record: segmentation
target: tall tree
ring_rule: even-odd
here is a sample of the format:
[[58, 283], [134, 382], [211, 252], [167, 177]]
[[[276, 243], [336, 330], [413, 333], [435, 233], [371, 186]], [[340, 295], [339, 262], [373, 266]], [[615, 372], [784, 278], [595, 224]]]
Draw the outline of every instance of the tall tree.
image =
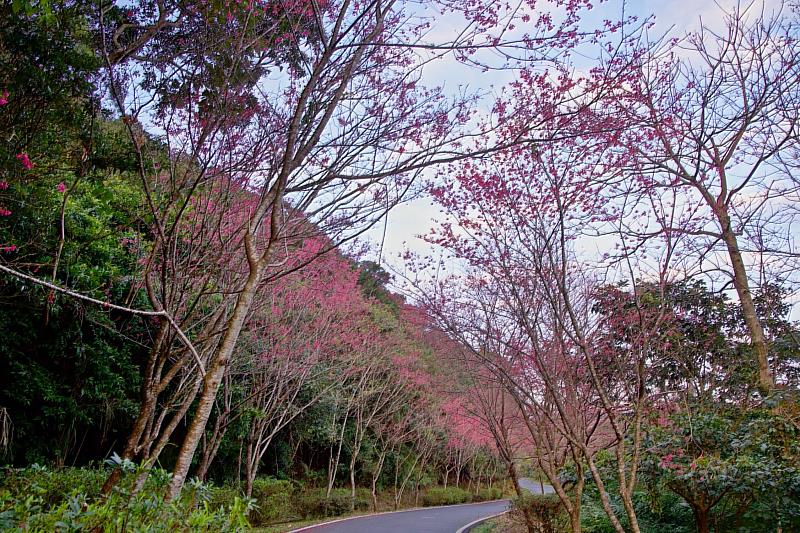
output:
[[[724, 14], [724, 26], [719, 33], [703, 23], [700, 30], [671, 45], [641, 55], [638, 66], [609, 102], [609, 111], [631, 126], [621, 138], [626, 153], [636, 155], [628, 164], [623, 185], [607, 190], [626, 194], [624, 217], [632, 217], [626, 232], [644, 241], [656, 241], [667, 235], [691, 236], [686, 251], [701, 269], [727, 273], [740, 301], [758, 365], [758, 385], [765, 393], [776, 386], [767, 341], [753, 298], [753, 284], [789, 275], [796, 271], [794, 220], [780, 215], [784, 205], [797, 199], [797, 185], [792, 172], [800, 140], [800, 40], [789, 7], [778, 6], [773, 13], [755, 3], [745, 7], [739, 6]], [[674, 224], [652, 223], [672, 218]]]

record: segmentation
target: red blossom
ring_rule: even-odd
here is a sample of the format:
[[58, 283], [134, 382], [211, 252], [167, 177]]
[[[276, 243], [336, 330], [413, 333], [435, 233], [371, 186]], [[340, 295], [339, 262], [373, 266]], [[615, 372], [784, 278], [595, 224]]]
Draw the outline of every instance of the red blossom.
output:
[[34, 166], [26, 152], [22, 152], [16, 155], [17, 160], [21, 163], [26, 170], [31, 170]]

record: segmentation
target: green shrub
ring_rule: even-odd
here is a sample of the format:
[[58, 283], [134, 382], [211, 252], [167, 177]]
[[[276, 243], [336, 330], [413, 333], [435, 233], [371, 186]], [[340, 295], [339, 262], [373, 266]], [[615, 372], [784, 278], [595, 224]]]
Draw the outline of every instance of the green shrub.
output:
[[[303, 518], [320, 518], [338, 516], [348, 513], [351, 509], [351, 494], [350, 489], [342, 488], [337, 488], [332, 490], [329, 498], [326, 498], [326, 489], [316, 489], [303, 493], [296, 498], [298, 514]], [[371, 495], [368, 489], [359, 488], [356, 492], [354, 507], [356, 511], [368, 510], [371, 505]]]
[[422, 498], [423, 506], [428, 506], [451, 505], [463, 503], [467, 503], [472, 501], [472, 494], [465, 490], [458, 487], [436, 487], [428, 490], [424, 493]]
[[102, 485], [109, 474], [103, 470], [94, 468], [77, 468], [49, 469], [35, 464], [25, 469], [7, 469], [2, 472], [2, 480], [0, 480], [0, 494], [4, 493], [13, 498], [23, 498], [32, 494], [40, 499], [45, 506], [57, 505], [75, 494], [83, 494], [90, 498], [99, 496]]
[[281, 520], [289, 520], [296, 517], [293, 508], [295, 488], [290, 481], [271, 478], [258, 478], [254, 480], [252, 496], [257, 504], [250, 516], [251, 522], [255, 525], [264, 524]]
[[237, 488], [226, 485], [219, 487], [212, 487], [209, 491], [208, 504], [211, 509], [229, 509], [233, 505], [237, 498], [242, 499], [242, 492]]
[[361, 511], [372, 510], [372, 494], [370, 489], [363, 487], [356, 487], [355, 511]]
[[495, 487], [490, 488], [486, 487], [479, 490], [477, 494], [473, 495], [473, 501], [490, 501], [500, 499], [503, 497], [503, 492], [501, 488]]
[[558, 496], [554, 494], [532, 494], [528, 493], [521, 497], [515, 498], [512, 502], [512, 513], [516, 515], [518, 520], [520, 515], [527, 510], [533, 519], [539, 526], [540, 530], [544, 533], [553, 533], [568, 530], [568, 517]]
[[[170, 480], [170, 474], [160, 469], [152, 469], [143, 489], [132, 495], [133, 483], [141, 470], [125, 465], [127, 473], [106, 499], [98, 497], [100, 487], [108, 472], [101, 469], [82, 469], [70, 468], [54, 470], [38, 467], [14, 471], [5, 476], [0, 487], [0, 530], [17, 531], [143, 531], [156, 532], [179, 531], [243, 531], [249, 527], [246, 516], [252, 504], [226, 489], [219, 489], [194, 481], [189, 482], [177, 501], [166, 503], [163, 498], [164, 491]], [[219, 496], [220, 505], [212, 503], [215, 496]]]

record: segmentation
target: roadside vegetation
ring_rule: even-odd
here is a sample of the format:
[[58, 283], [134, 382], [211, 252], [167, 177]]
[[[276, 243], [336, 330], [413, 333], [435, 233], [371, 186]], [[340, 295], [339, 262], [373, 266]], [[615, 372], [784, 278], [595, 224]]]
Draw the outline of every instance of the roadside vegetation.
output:
[[[624, 13], [588, 28], [590, 1], [543, 3], [435, 0], [429, 13], [413, 1], [263, 0], [11, 0], [0, 5], [0, 529], [14, 531], [242, 531], [370, 512], [513, 498], [514, 510], [480, 528], [572, 533], [800, 531], [800, 327], [795, 319], [800, 282], [800, 5], [717, 7], [717, 20], [673, 39], [652, 38], [650, 22]], [[423, 196], [442, 213], [426, 236], [429, 255], [406, 252], [392, 273], [382, 245], [369, 245], [398, 204]], [[513, 81], [490, 91], [425, 86], [438, 60], [478, 73], [502, 73]], [[517, 481], [533, 476], [552, 487], [554, 495], [529, 495]], [[451, 37], [432, 28], [444, 19], [464, 26]]]

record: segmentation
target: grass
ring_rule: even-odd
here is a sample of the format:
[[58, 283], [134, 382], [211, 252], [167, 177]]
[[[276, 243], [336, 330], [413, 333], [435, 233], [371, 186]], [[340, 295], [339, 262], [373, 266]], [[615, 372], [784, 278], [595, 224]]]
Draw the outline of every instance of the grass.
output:
[[512, 516], [508, 513], [502, 515], [488, 520], [479, 524], [470, 530], [470, 533], [525, 533], [526, 529], [523, 524], [514, 521]]

